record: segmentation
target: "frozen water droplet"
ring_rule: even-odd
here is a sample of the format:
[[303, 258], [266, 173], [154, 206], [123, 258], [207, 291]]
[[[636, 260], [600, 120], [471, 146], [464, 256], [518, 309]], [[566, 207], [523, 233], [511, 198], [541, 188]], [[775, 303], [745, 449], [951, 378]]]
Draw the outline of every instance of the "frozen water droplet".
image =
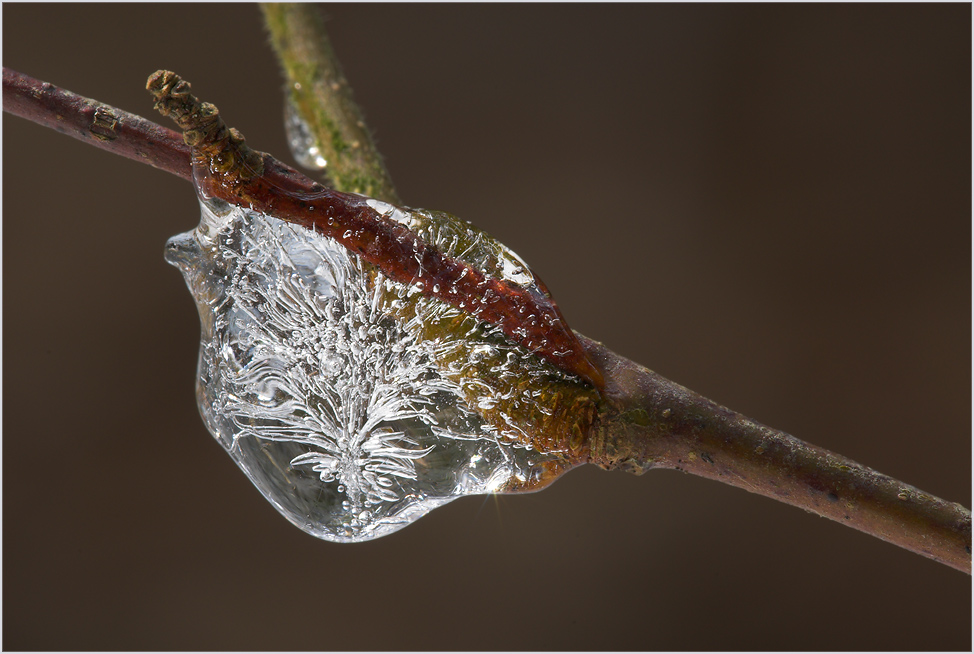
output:
[[293, 155], [300, 165], [311, 170], [320, 170], [326, 168], [327, 163], [321, 151], [320, 145], [309, 127], [302, 118], [299, 111], [293, 105], [289, 99], [285, 105], [285, 126], [289, 147]]
[[535, 279], [524, 262], [520, 258], [517, 254], [510, 250], [508, 250], [499, 257], [499, 263], [501, 267], [501, 277], [522, 286], [529, 287], [535, 283]]
[[[202, 327], [198, 380], [199, 407], [209, 429], [268, 500], [296, 526], [316, 536], [335, 541], [362, 541], [393, 532], [455, 497], [501, 490], [541, 474], [536, 467], [559, 457], [558, 451], [542, 455], [529, 443], [557, 426], [550, 423], [550, 408], [526, 406], [515, 391], [519, 379], [530, 379], [539, 389], [579, 383], [450, 305], [390, 281], [332, 239], [264, 215], [236, 208], [224, 210], [201, 202], [201, 227], [170, 239], [165, 257], [182, 271], [199, 309]], [[493, 241], [454, 220], [443, 224], [427, 220], [425, 237], [439, 247], [468, 250], [469, 263], [498, 272], [496, 261], [504, 247]]]

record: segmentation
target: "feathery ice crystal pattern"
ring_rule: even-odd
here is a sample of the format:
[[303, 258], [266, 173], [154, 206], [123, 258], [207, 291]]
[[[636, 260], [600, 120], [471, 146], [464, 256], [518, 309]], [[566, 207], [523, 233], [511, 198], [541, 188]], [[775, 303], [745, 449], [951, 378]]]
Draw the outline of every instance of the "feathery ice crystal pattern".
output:
[[[560, 406], [558, 389], [580, 383], [461, 311], [386, 278], [330, 238], [265, 215], [215, 202], [203, 202], [200, 227], [169, 240], [166, 260], [182, 269], [203, 324], [196, 395], [206, 426], [269, 501], [296, 526], [320, 538], [344, 542], [365, 540], [391, 533], [458, 496], [541, 486], [558, 460], [557, 452], [541, 454], [533, 445], [579, 409]], [[530, 287], [535, 279], [519, 259], [496, 241], [443, 213], [405, 211], [372, 200], [389, 219], [399, 220], [454, 256], [458, 256], [490, 274]]]

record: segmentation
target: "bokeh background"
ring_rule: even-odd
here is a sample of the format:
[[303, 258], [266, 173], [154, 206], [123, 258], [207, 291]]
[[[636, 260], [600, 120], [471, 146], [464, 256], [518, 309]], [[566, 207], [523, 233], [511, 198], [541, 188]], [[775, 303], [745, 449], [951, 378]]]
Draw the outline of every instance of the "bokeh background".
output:
[[[923, 5], [327, 6], [328, 31], [406, 203], [450, 211], [486, 229], [520, 253], [546, 281], [574, 329], [731, 408], [966, 506], [971, 505], [971, 6]], [[206, 432], [194, 404], [198, 317], [180, 275], [161, 259], [166, 237], [194, 227], [199, 211], [187, 183], [4, 114], [3, 129], [3, 649], [852, 649], [965, 650], [971, 647], [971, 577], [791, 507], [677, 472], [659, 470], [640, 477], [583, 467], [537, 495], [460, 499], [393, 536], [354, 546], [313, 540], [277, 515]], [[153, 115], [143, 80], [158, 67], [178, 71], [257, 147], [290, 162], [282, 124], [281, 80], [255, 5], [3, 5], [3, 65], [138, 114]]]

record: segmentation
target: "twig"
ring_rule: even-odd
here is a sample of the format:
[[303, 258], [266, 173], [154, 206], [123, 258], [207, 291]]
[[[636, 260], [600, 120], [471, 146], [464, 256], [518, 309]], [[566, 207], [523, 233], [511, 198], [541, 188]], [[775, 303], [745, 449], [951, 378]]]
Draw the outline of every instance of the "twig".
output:
[[[971, 574], [971, 512], [844, 458], [743, 417], [611, 352], [602, 345], [581, 336], [586, 360], [595, 362], [594, 379], [605, 375], [598, 415], [575, 459], [567, 464], [590, 462], [609, 469], [618, 468], [639, 474], [655, 467], [680, 469], [788, 503], [855, 528], [914, 552]], [[4, 109], [113, 152], [147, 163], [189, 180], [190, 149], [178, 140], [178, 134], [131, 115], [4, 69]], [[325, 231], [328, 217], [365, 230], [354, 238], [345, 237], [345, 246], [375, 258], [378, 266], [394, 270], [390, 257], [404, 256], [421, 247], [421, 259], [428, 268], [450, 270], [449, 258], [422, 250], [422, 244], [411, 243], [402, 253], [371, 241], [400, 237], [398, 230], [382, 236], [384, 228], [364, 199], [328, 190], [263, 154], [263, 175], [229, 182], [205, 173], [196, 181], [225, 200], [253, 205], [283, 218]], [[107, 131], [116, 138], [99, 139], [96, 134], [104, 130], [92, 118], [100, 110], [119, 122]], [[220, 149], [194, 148], [193, 153], [208, 152], [197, 168], [219, 166]], [[484, 290], [476, 284], [464, 291], [463, 300], [481, 299]], [[226, 172], [230, 180], [245, 167], [246, 155]], [[415, 270], [406, 262], [396, 274], [403, 276], [415, 275]], [[242, 143], [225, 137], [234, 148]]]
[[605, 377], [604, 400], [590, 443], [590, 461], [608, 469], [621, 469], [638, 474], [654, 468], [676, 469], [721, 482], [802, 508], [971, 574], [971, 512], [959, 504], [946, 501], [841, 456], [750, 420], [615, 354], [600, 344], [583, 337], [583, 343]]
[[190, 148], [183, 141], [182, 134], [158, 125], [141, 117], [59, 88], [51, 84], [3, 67], [3, 110], [108, 151], [155, 167], [187, 180], [192, 180], [190, 161]]
[[273, 46], [287, 80], [286, 93], [293, 109], [307, 126], [327, 164], [327, 175], [337, 190], [359, 193], [394, 204], [401, 204], [390, 177], [376, 148], [325, 32], [319, 10], [310, 5], [290, 3], [262, 3], [261, 7]]

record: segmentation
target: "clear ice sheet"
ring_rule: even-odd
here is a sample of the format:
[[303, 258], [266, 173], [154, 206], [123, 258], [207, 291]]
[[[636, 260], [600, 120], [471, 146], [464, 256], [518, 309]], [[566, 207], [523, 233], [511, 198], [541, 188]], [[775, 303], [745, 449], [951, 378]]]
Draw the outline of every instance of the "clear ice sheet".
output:
[[[545, 403], [543, 390], [577, 383], [494, 330], [450, 306], [390, 280], [330, 238], [265, 215], [219, 203], [202, 202], [200, 227], [169, 239], [166, 260], [180, 268], [199, 309], [202, 327], [197, 386], [198, 404], [206, 426], [267, 499], [293, 524], [319, 538], [342, 542], [369, 540], [396, 531], [434, 508], [460, 496], [528, 487], [558, 461], [558, 452], [541, 454], [532, 444], [569, 410]], [[515, 254], [469, 225], [446, 214], [403, 210], [372, 200], [379, 212], [408, 226], [452, 256], [539, 292], [528, 269]]]

